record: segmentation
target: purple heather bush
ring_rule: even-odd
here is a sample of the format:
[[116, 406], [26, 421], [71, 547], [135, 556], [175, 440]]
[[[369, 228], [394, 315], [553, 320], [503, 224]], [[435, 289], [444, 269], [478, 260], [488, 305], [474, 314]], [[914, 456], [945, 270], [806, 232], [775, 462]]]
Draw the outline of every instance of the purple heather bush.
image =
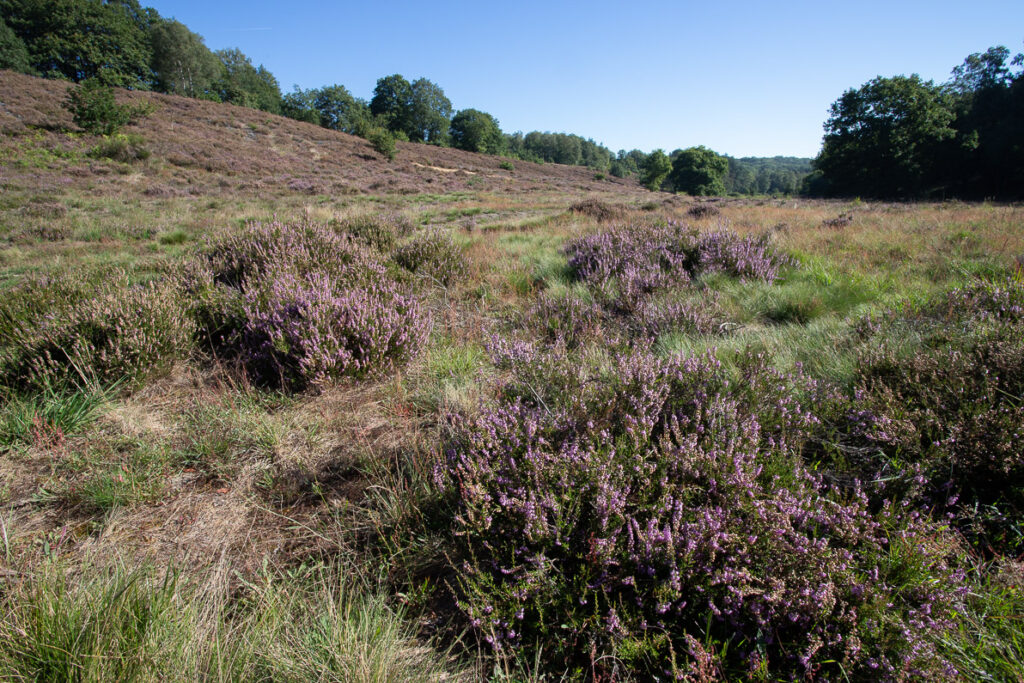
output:
[[200, 325], [200, 339], [217, 353], [235, 355], [259, 382], [298, 389], [340, 376], [362, 377], [386, 372], [419, 351], [429, 331], [429, 317], [417, 298], [404, 290], [379, 260], [379, 253], [355, 238], [330, 227], [306, 223], [295, 225], [275, 222], [268, 224], [251, 223], [244, 231], [209, 246], [185, 274], [186, 287], [194, 304], [192, 313]]
[[727, 329], [728, 318], [714, 299], [702, 294], [694, 296], [693, 280], [705, 273], [719, 272], [741, 279], [755, 279], [773, 283], [778, 277], [781, 269], [796, 264], [792, 259], [777, 252], [768, 238], [742, 237], [726, 229], [702, 233], [681, 223], [668, 221], [646, 225], [619, 225], [570, 241], [564, 248], [570, 274], [590, 287], [596, 301], [637, 341], [649, 341], [672, 331], [698, 335], [721, 334]]
[[[810, 380], [773, 371], [762, 357], [751, 356], [739, 364], [739, 377], [729, 374], [712, 355], [662, 358], [643, 351], [625, 351], [596, 363], [562, 348], [555, 353], [530, 343], [496, 340], [490, 351], [511, 376], [498, 402], [475, 415], [453, 417], [438, 481], [452, 498], [454, 530], [463, 559], [460, 606], [473, 629], [499, 653], [522, 652], [572, 676], [603, 676], [618, 662], [641, 678], [680, 678], [710, 671], [719, 677], [795, 678], [940, 679], [956, 674], [933, 647], [934, 638], [949, 631], [965, 585], [950, 540], [914, 509], [885, 503], [873, 508], [859, 486], [836, 488], [801, 464], [800, 450], [820, 426], [799, 397], [816, 389]], [[555, 388], [537, 381], [546, 374]]]
[[436, 229], [431, 229], [420, 233], [398, 248], [393, 254], [393, 259], [399, 266], [416, 275], [446, 286], [465, 276], [468, 267], [466, 259], [461, 249], [446, 232]]
[[244, 295], [243, 311], [245, 322], [241, 335], [244, 362], [256, 379], [265, 383], [299, 387], [342, 376], [361, 377], [370, 374], [380, 374], [405, 361], [421, 347], [429, 332], [427, 317], [414, 297], [400, 293], [393, 282], [383, 281], [356, 288], [336, 284], [330, 275], [313, 274], [303, 277], [285, 269], [269, 276], [262, 286], [248, 288]]
[[626, 304], [634, 302], [641, 296], [667, 286], [682, 284], [704, 272], [723, 272], [742, 279], [758, 279], [771, 282], [777, 278], [781, 267], [792, 264], [792, 260], [777, 253], [766, 239], [751, 237], [742, 237], [728, 230], [701, 233], [673, 220], [663, 224], [650, 226], [636, 225], [620, 225], [570, 241], [565, 248], [569, 268], [575, 277], [599, 288], [614, 284]]
[[537, 302], [526, 313], [523, 321], [544, 343], [560, 345], [573, 349], [595, 340], [606, 338], [609, 321], [606, 313], [599, 305], [571, 293], [557, 297], [543, 292]]

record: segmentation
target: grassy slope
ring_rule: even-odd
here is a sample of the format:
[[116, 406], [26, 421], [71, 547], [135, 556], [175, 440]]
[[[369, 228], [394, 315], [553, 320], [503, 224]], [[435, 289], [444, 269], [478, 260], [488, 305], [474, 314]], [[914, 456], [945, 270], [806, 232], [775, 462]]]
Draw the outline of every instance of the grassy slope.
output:
[[[446, 654], [451, 642], [420, 645], [443, 628], [449, 609], [437, 587], [448, 581], [443, 538], [433, 534], [422, 507], [438, 445], [439, 418], [450, 409], [472, 411], [491, 391], [496, 373], [483, 350], [484, 340], [531, 306], [540, 292], [572, 289], [559, 248], [566, 238], [595, 229], [597, 221], [566, 209], [588, 196], [625, 208], [627, 221], [666, 216], [709, 229], [726, 225], [741, 233], [773, 232], [777, 245], [800, 258], [803, 267], [779, 286], [709, 281], [740, 327], [725, 347], [763, 346], [781, 366], [802, 360], [819, 374], [842, 378], [850, 362], [843, 349], [852, 316], [930, 293], [973, 276], [1004, 272], [1024, 249], [1021, 208], [956, 204], [911, 206], [770, 200], [718, 201], [719, 215], [689, 219], [689, 200], [645, 193], [628, 181], [596, 180], [588, 169], [514, 162], [515, 171], [498, 169], [498, 158], [399, 142], [397, 160], [388, 164], [358, 138], [246, 109], [152, 94], [121, 94], [155, 100], [158, 112], [134, 128], [153, 155], [131, 164], [88, 157], [97, 140], [76, 134], [60, 103], [65, 85], [0, 71], [0, 184], [0, 281], [7, 287], [33, 274], [119, 265], [141, 278], [161, 273], [195, 245], [252, 217], [326, 220], [380, 209], [401, 212], [418, 224], [445, 227], [466, 249], [472, 267], [466, 280], [429, 295], [436, 325], [427, 349], [406, 368], [383, 381], [336, 383], [317, 393], [289, 397], [254, 389], [228, 367], [190, 362], [134, 393], [32, 398], [65, 428], [42, 431], [31, 423], [32, 407], [4, 407], [5, 451], [0, 455], [1, 597], [26, 661], [52, 660], [52, 677], [86, 662], [81, 678], [254, 678], [267, 675], [302, 681], [312, 671], [331, 671], [337, 680], [436, 678], [440, 670], [480, 677], [472, 648], [457, 661]], [[722, 346], [724, 342], [671, 334], [659, 342], [665, 350]], [[159, 626], [133, 645], [131, 631], [142, 613]], [[855, 219], [844, 229], [824, 227], [822, 223], [848, 211]], [[0, 666], [19, 667], [9, 650]], [[75, 654], [66, 658], [47, 641]]]

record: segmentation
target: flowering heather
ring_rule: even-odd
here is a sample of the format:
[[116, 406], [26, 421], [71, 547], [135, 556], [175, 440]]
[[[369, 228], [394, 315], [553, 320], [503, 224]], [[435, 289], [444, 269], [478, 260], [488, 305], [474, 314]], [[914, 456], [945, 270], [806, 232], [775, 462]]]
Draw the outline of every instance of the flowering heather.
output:
[[397, 249], [393, 255], [394, 262], [410, 272], [437, 282], [445, 286], [464, 276], [467, 270], [467, 262], [462, 251], [447, 233], [437, 229], [424, 231]]
[[643, 337], [652, 338], [674, 331], [694, 335], [708, 335], [721, 334], [727, 318], [714, 301], [703, 299], [697, 301], [687, 300], [678, 301], [668, 300], [659, 301], [651, 299], [642, 303], [635, 317], [636, 334]]
[[327, 274], [352, 286], [365, 285], [384, 277], [385, 270], [372, 252], [349, 235], [342, 234], [326, 226], [310, 223], [288, 224], [275, 221], [271, 223], [250, 223], [241, 231], [209, 245], [201, 256], [214, 275], [214, 281], [239, 289], [245, 289], [249, 278], [256, 279], [284, 263], [297, 274], [303, 276], [314, 273]]
[[571, 349], [581, 346], [587, 342], [603, 337], [608, 315], [596, 303], [585, 301], [576, 295], [554, 296], [542, 294], [538, 302], [526, 312], [524, 322], [538, 333], [539, 337], [546, 343], [563, 345]]
[[[545, 644], [540, 656], [577, 675], [600, 661], [618, 661], [641, 677], [681, 677], [709, 667], [720, 676], [806, 677], [939, 678], [953, 674], [931, 645], [931, 636], [949, 631], [963, 576], [947, 560], [952, 549], [935, 540], [937, 531], [914, 514], [899, 514], [888, 504], [875, 513], [859, 488], [843, 494], [800, 465], [798, 450], [818, 422], [795, 398], [795, 386], [806, 381], [769, 370], [763, 360], [753, 356], [742, 367], [742, 383], [732, 384], [713, 356], [658, 358], [642, 351], [611, 358], [615, 373], [580, 371], [586, 390], [534, 402], [517, 390], [474, 417], [453, 417], [446, 460], [436, 474], [455, 502], [454, 528], [464, 555], [461, 605], [471, 625], [499, 652]], [[529, 362], [531, 348], [507, 349], [514, 364]], [[712, 646], [694, 649], [694, 641]]]
[[[958, 527], [982, 550], [1018, 554], [1022, 551], [1024, 500], [1024, 456], [1020, 446], [1024, 431], [1024, 319], [1015, 316], [1015, 298], [1020, 293], [1011, 286], [984, 284], [951, 291], [918, 310], [860, 321], [860, 330], [864, 343], [857, 360], [854, 393], [829, 409], [836, 429], [824, 442], [838, 444], [841, 467], [866, 481], [878, 481], [878, 497], [899, 494], [902, 498], [954, 510]], [[909, 328], [925, 340], [908, 354], [903, 331]]]
[[1017, 276], [1010, 276], [1000, 280], [979, 280], [962, 287], [951, 290], [944, 299], [940, 299], [931, 306], [932, 313], [952, 319], [974, 318], [1013, 321], [1024, 321], [1024, 278]]
[[414, 297], [402, 291], [372, 250], [356, 240], [329, 227], [310, 224], [293, 225], [277, 223], [248, 225], [245, 231], [208, 247], [187, 278], [194, 303], [194, 314], [201, 326], [201, 339], [221, 351], [234, 352], [260, 382], [299, 388], [339, 376], [362, 376], [385, 372], [418, 352], [430, 328], [428, 316]]
[[393, 283], [383, 282], [360, 288], [338, 287], [329, 275], [311, 274], [305, 278], [286, 270], [273, 276], [261, 287], [247, 289], [243, 308], [245, 321], [242, 333], [243, 361], [260, 381], [299, 387], [344, 375], [357, 377], [385, 372], [414, 354], [424, 342], [429, 332], [429, 324], [416, 299], [399, 293]]
[[565, 248], [569, 268], [576, 278], [584, 281], [611, 296], [619, 307], [625, 310], [634, 310], [642, 298], [660, 289], [684, 284], [703, 272], [723, 272], [742, 279], [758, 279], [771, 282], [777, 278], [781, 267], [791, 264], [791, 260], [777, 253], [765, 239], [739, 236], [727, 229], [702, 234], [680, 223], [669, 221], [665, 224], [650, 226], [620, 225], [570, 241]]

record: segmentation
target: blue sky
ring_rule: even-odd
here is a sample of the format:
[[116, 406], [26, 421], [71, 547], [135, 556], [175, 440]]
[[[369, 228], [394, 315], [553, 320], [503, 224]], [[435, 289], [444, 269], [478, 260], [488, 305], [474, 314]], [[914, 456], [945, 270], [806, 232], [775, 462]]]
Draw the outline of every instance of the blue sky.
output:
[[694, 2], [682, 1], [590, 2], [529, 1], [506, 3], [450, 1], [369, 3], [250, 0], [142, 0], [203, 36], [211, 49], [237, 47], [275, 74], [284, 91], [340, 83], [358, 97], [369, 99], [378, 77], [398, 72], [410, 80], [423, 76], [442, 86], [456, 109], [473, 107], [493, 114], [506, 132], [538, 130], [578, 133], [613, 149], [671, 150], [701, 144], [731, 156], [816, 155], [829, 105], [847, 89], [858, 86], [878, 75], [915, 74], [942, 82], [967, 55], [1001, 43], [1015, 53], [1024, 51], [1024, 1], [891, 1]]

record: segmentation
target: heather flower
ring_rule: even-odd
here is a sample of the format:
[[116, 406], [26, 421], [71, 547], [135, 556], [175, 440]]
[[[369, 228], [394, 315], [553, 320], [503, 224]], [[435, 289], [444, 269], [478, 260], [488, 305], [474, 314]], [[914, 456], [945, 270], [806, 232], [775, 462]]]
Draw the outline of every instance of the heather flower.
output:
[[[472, 416], [453, 416], [445, 459], [436, 476], [455, 501], [454, 529], [465, 556], [462, 608], [496, 648], [530, 648], [538, 639], [546, 643], [544, 654], [563, 666], [582, 653], [603, 652], [650, 629], [667, 637], [656, 653], [628, 664], [653, 675], [676, 666], [707, 670], [706, 651], [693, 651], [692, 639], [721, 643], [719, 669], [736, 672], [762, 669], [781, 677], [881, 671], [880, 679], [931, 671], [940, 663], [931, 635], [949, 630], [963, 576], [948, 562], [949, 549], [923, 540], [936, 532], [914, 510], [876, 514], [861, 489], [839, 490], [801, 464], [800, 449], [817, 429], [818, 420], [798, 399], [815, 388], [812, 381], [773, 371], [762, 357], [752, 356], [741, 363], [741, 382], [732, 382], [713, 356], [659, 358], [641, 350], [612, 353], [606, 364], [589, 365], [568, 351], [555, 349], [562, 360], [537, 372], [535, 346], [501, 346], [511, 376], [498, 403]], [[926, 576], [908, 583], [886, 560], [894, 542], [929, 568]], [[555, 391], [536, 390], [536, 379], [552, 369], [561, 373]], [[672, 657], [691, 650], [696, 660], [686, 665]]]
[[402, 289], [371, 249], [349, 235], [326, 226], [311, 224], [251, 223], [245, 230], [209, 246], [183, 279], [194, 303], [193, 314], [200, 324], [201, 339], [220, 352], [234, 354], [259, 382], [298, 388], [344, 376], [360, 377], [385, 373], [416, 354], [430, 332], [429, 316], [416, 297]]

